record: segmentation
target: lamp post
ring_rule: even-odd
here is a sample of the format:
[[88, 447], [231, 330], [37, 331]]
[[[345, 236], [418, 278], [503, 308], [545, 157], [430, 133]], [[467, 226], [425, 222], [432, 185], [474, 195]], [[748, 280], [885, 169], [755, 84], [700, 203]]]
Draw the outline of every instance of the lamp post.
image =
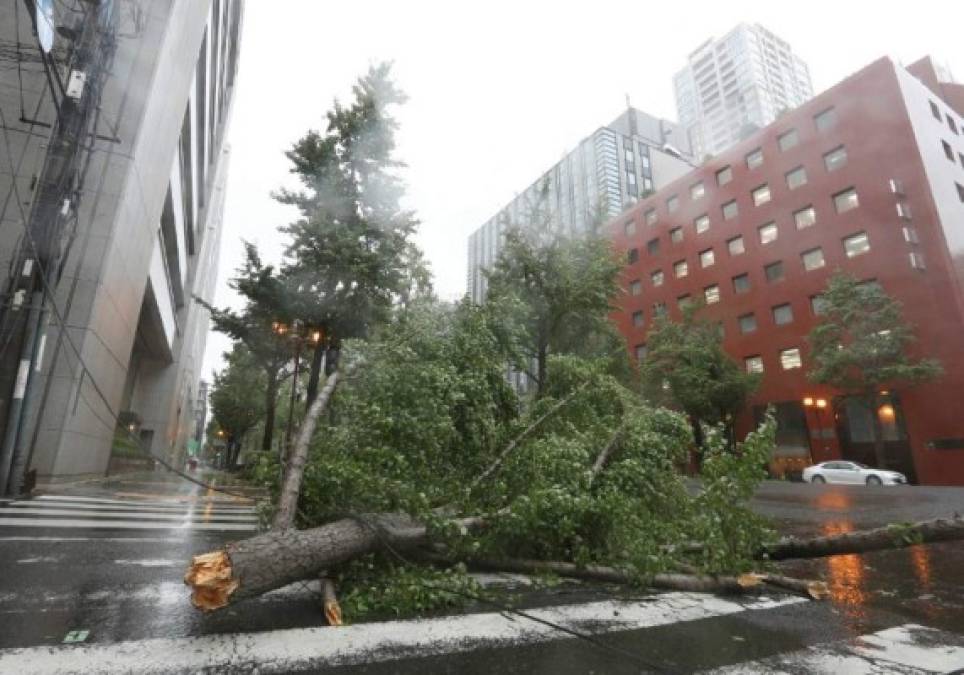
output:
[[[294, 345], [294, 364], [290, 399], [289, 404], [289, 413], [287, 422], [285, 448], [290, 447], [292, 440], [294, 412], [296, 400], [301, 350], [304, 342], [314, 345], [320, 343], [324, 336], [321, 330], [304, 324], [301, 320], [296, 319], [289, 325], [282, 322], [274, 322], [271, 329], [281, 337], [289, 336]], [[282, 448], [282, 464], [285, 458], [286, 450]]]
[[[828, 401], [824, 398], [818, 398], [807, 396], [803, 400], [804, 407], [809, 409], [814, 408], [818, 425], [819, 435], [821, 441], [825, 440], [825, 434], [821, 411], [825, 410], [828, 406]], [[825, 453], [830, 449], [825, 443], [822, 448], [822, 452]]]

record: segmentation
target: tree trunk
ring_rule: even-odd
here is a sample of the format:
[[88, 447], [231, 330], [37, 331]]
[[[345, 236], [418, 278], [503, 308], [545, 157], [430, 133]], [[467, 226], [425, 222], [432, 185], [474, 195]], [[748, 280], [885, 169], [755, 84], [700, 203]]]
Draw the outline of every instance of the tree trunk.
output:
[[[184, 579], [184, 583], [192, 587], [192, 602], [197, 608], [207, 611], [218, 609], [241, 600], [259, 595], [296, 581], [317, 577], [319, 570], [330, 570], [340, 564], [376, 550], [386, 545], [402, 550], [427, 543], [429, 535], [425, 526], [405, 516], [393, 514], [379, 514], [362, 517], [342, 519], [319, 527], [305, 530], [275, 530], [227, 545], [224, 549], [194, 557]], [[483, 526], [482, 518], [466, 518], [454, 521], [456, 526], [467, 530]]]
[[312, 356], [306, 392], [306, 413], [310, 408], [312, 403], [317, 395], [318, 389], [325, 351], [324, 343], [320, 342], [315, 347]]
[[310, 408], [298, 431], [297, 439], [292, 448], [280, 495], [278, 509], [272, 526], [277, 529], [288, 529], [293, 525], [310, 443], [320, 415], [324, 410], [338, 382], [339, 375], [336, 371], [330, 376], [320, 394]]
[[265, 395], [265, 417], [264, 432], [262, 442], [262, 451], [268, 452], [271, 451], [274, 429], [278, 387], [277, 371], [268, 372], [267, 384]]
[[547, 359], [548, 357], [548, 346], [544, 340], [540, 338], [537, 350], [537, 390], [536, 394], [537, 398], [542, 396], [546, 386]]
[[964, 540], [964, 515], [951, 518], [929, 520], [905, 525], [896, 524], [860, 532], [852, 532], [804, 539], [789, 537], [763, 549], [756, 558], [775, 560], [822, 557], [845, 554], [862, 553], [880, 550], [901, 548], [923, 543]]
[[699, 419], [692, 415], [689, 415], [688, 418], [693, 434], [696, 451], [695, 453], [696, 467], [698, 469], [702, 467], [705, 441], [701, 424]]

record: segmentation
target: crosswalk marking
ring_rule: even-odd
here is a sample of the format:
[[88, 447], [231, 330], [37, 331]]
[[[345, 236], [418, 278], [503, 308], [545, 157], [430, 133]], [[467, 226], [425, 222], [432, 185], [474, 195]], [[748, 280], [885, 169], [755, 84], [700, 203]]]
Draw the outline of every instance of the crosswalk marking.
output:
[[45, 495], [40, 498], [13, 502], [0, 507], [0, 527], [149, 530], [248, 531], [258, 530], [258, 517], [254, 507], [228, 507], [190, 503], [162, 503], [61, 495]]
[[784, 673], [807, 673], [833, 675], [844, 673], [851, 675], [869, 675], [890, 672], [912, 673], [917, 674], [944, 673], [964, 668], [964, 637], [915, 624], [905, 624], [849, 640], [815, 645], [805, 649], [712, 671], [716, 675], [750, 675]]
[[[282, 672], [390, 660], [397, 654], [422, 656], [462, 652], [482, 647], [501, 647], [550, 641], [567, 636], [546, 625], [497, 612], [437, 618], [350, 625], [336, 629], [321, 627], [177, 638], [160, 638], [100, 645], [92, 644], [65, 648], [49, 646], [0, 650], [0, 672], [37, 673], [69, 672], [81, 665], [87, 673], [139, 672], [148, 664], [157, 664], [157, 672], [198, 672], [227, 670], [237, 666], [256, 666], [260, 672]], [[691, 593], [664, 593], [649, 601], [604, 601], [527, 610], [530, 615], [571, 628], [601, 633], [648, 628], [805, 602], [802, 598], [759, 598], [739, 601]]]
[[[71, 495], [39, 495], [32, 501], [53, 501], [131, 505], [167, 506], [178, 508], [183, 508], [197, 502], [194, 500], [185, 501], [176, 499], [162, 500], [122, 499], [78, 496]], [[231, 510], [249, 510], [253, 507], [249, 505], [237, 505], [234, 500], [227, 501], [215, 499], [204, 499], [203, 504], [213, 504], [215, 508]]]

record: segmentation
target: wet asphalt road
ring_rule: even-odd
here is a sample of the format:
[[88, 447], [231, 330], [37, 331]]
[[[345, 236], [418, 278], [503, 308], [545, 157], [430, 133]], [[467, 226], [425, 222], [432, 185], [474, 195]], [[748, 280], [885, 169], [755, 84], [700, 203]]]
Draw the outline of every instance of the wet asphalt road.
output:
[[[562, 639], [508, 648], [481, 648], [470, 652], [396, 659], [324, 672], [402, 673], [561, 673], [684, 672], [742, 662], [910, 623], [923, 624], [964, 636], [964, 542], [796, 563], [787, 567], [789, 573], [827, 579], [833, 594], [830, 602], [796, 604], [598, 636], [596, 645], [580, 640]], [[316, 592], [300, 589], [247, 602], [220, 614], [202, 615], [189, 606], [181, 579], [188, 559], [247, 533], [176, 529], [113, 529], [0, 527], [0, 648], [59, 645], [69, 631], [90, 630], [87, 642], [98, 643], [309, 627], [323, 624]], [[964, 488], [818, 486], [772, 482], [760, 487], [753, 508], [774, 520], [783, 531], [798, 534], [832, 533], [964, 512]], [[75, 495], [152, 499], [161, 493], [195, 504], [206, 497], [187, 483], [133, 481], [73, 489]], [[599, 588], [564, 586], [522, 598], [525, 606], [573, 603], [604, 597]], [[474, 607], [469, 611], [490, 612], [492, 607]]]

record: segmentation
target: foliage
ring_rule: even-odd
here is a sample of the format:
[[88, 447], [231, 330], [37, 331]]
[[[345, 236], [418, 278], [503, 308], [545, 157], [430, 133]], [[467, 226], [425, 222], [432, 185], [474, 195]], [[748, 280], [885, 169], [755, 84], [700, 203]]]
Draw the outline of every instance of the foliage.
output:
[[[733, 453], [725, 451], [719, 432], [710, 436], [710, 471], [702, 492], [692, 497], [678, 468], [693, 440], [686, 419], [666, 409], [648, 407], [599, 362], [568, 354], [550, 358], [545, 393], [522, 412], [504, 378], [504, 353], [487, 310], [466, 302], [453, 308], [418, 302], [366, 341], [346, 344], [346, 359], [361, 364], [356, 375], [337, 390], [331, 424], [314, 439], [300, 502], [302, 525], [318, 525], [350, 512], [404, 511], [431, 524], [434, 537], [456, 557], [527, 557], [613, 565], [634, 573], [641, 582], [654, 573], [671, 570], [681, 558], [668, 547], [705, 537], [719, 549], [689, 562], [715, 572], [746, 569], [752, 553], [769, 533], [742, 505], [763, 473], [762, 467], [773, 440], [772, 422]], [[420, 611], [454, 602], [454, 595], [417, 589], [419, 578], [432, 586], [468, 583], [458, 572], [442, 580], [420, 567], [401, 565], [396, 557], [379, 554], [345, 568], [338, 586], [353, 612]], [[473, 480], [495, 461], [509, 443], [562, 400], [566, 403], [525, 436], [486, 481], [476, 485]], [[445, 506], [445, 513], [489, 515], [490, 524], [477, 534], [460, 531], [438, 508]], [[595, 477], [591, 469], [602, 449], [612, 443], [610, 460]]]
[[903, 320], [900, 304], [888, 295], [879, 284], [861, 282], [851, 276], [839, 272], [830, 278], [827, 288], [821, 296], [823, 308], [820, 323], [809, 333], [813, 364], [809, 376], [814, 382], [828, 384], [844, 392], [865, 393], [886, 386], [917, 383], [937, 377], [941, 372], [941, 365], [933, 359], [911, 359], [906, 351], [914, 340], [912, 328]]
[[288, 320], [291, 315], [291, 306], [284, 282], [272, 266], [263, 263], [255, 245], [245, 242], [245, 260], [229, 283], [230, 287], [239, 293], [246, 301], [243, 311], [215, 308], [200, 300], [211, 312], [211, 320], [215, 330], [222, 332], [244, 345], [252, 361], [262, 369], [264, 376], [263, 397], [264, 434], [262, 444], [262, 450], [270, 450], [274, 431], [275, 412], [279, 385], [283, 377], [283, 370], [291, 359], [291, 346], [274, 331], [276, 322]]
[[723, 350], [721, 329], [717, 324], [697, 316], [701, 307], [693, 305], [685, 309], [682, 322], [678, 323], [663, 317], [657, 320], [647, 339], [647, 352], [640, 369], [644, 391], [651, 401], [678, 407], [689, 417], [698, 445], [703, 446], [702, 425], [724, 425], [727, 444], [733, 446], [733, 422], [759, 384], [759, 374], [749, 374]]
[[936, 378], [943, 372], [940, 363], [933, 359], [914, 359], [908, 356], [907, 350], [914, 340], [912, 328], [903, 320], [900, 303], [892, 298], [875, 282], [862, 282], [851, 276], [837, 271], [829, 280], [827, 288], [821, 296], [823, 308], [821, 320], [808, 335], [812, 353], [812, 366], [808, 375], [814, 382], [830, 385], [847, 394], [855, 395], [870, 408], [874, 431], [874, 449], [877, 466], [887, 467], [882, 430], [878, 412], [881, 400], [880, 388], [908, 386]]
[[543, 199], [534, 206], [525, 226], [506, 222], [503, 247], [493, 269], [488, 272], [487, 304], [492, 312], [500, 317], [503, 340], [513, 358], [514, 365], [533, 379], [540, 394], [545, 391], [548, 359], [553, 354], [573, 353], [608, 357], [615, 366], [627, 363], [621, 339], [607, 316], [612, 309], [611, 302], [618, 292], [618, 276], [621, 266], [607, 240], [591, 234], [570, 238], [553, 227]]
[[235, 342], [230, 351], [223, 354], [224, 366], [220, 371], [214, 374], [209, 398], [212, 418], [220, 429], [225, 431], [227, 437], [239, 440], [264, 417], [264, 391], [266, 384], [265, 374], [243, 342]]
[[464, 565], [456, 565], [446, 569], [434, 569], [395, 563], [381, 563], [376, 556], [367, 556], [350, 563], [340, 570], [337, 580], [339, 588], [349, 588], [348, 592], [341, 595], [339, 599], [344, 613], [349, 617], [379, 616], [384, 617], [426, 612], [464, 604], [467, 598], [480, 597], [484, 591], [475, 580], [468, 575]]

